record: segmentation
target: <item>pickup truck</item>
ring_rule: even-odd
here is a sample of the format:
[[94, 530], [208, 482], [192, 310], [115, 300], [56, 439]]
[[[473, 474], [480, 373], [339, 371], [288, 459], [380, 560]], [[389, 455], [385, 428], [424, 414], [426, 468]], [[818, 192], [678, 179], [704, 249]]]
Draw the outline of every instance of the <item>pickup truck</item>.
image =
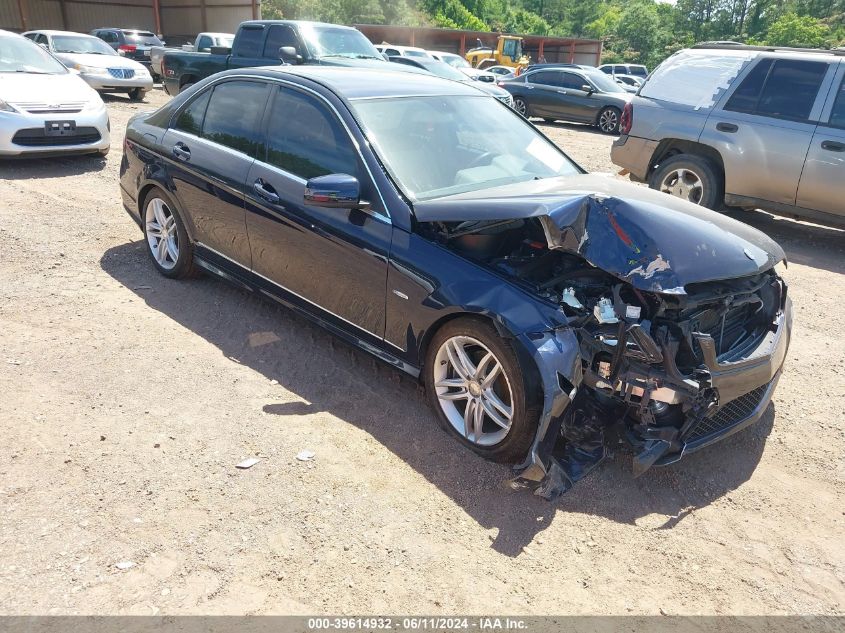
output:
[[164, 55], [169, 52], [181, 51], [207, 53], [211, 52], [212, 47], [231, 47], [234, 35], [230, 33], [201, 32], [196, 37], [193, 43], [184, 45], [179, 48], [160, 46], [155, 46], [150, 49], [150, 60], [153, 71], [158, 77], [162, 76], [161, 67], [161, 61]]
[[360, 31], [351, 27], [316, 22], [277, 20], [259, 20], [240, 23], [231, 48], [213, 48], [210, 54], [174, 51], [166, 51], [161, 64], [164, 89], [172, 96], [204, 78], [227, 69], [285, 64], [312, 64], [383, 68], [388, 69], [394, 66], [383, 57]]

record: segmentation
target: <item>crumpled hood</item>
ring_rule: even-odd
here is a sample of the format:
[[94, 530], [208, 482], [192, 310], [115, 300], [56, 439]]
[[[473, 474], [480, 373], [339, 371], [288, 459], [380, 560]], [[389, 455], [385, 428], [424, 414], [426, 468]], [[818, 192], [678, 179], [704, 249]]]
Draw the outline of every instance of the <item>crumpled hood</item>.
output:
[[604, 176], [583, 174], [533, 181], [414, 203], [414, 214], [419, 222], [511, 219], [537, 217], [542, 224], [550, 247], [580, 255], [592, 265], [624, 280], [641, 290], [671, 294], [683, 294], [688, 284], [750, 276], [767, 270], [786, 258], [780, 246], [760, 231], [723, 215], [659, 192]]

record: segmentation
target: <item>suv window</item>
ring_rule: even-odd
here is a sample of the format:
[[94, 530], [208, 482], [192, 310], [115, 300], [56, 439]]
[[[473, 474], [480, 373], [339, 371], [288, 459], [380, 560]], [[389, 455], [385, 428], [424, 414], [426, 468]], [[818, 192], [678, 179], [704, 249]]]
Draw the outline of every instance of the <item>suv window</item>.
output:
[[202, 128], [202, 137], [219, 144], [253, 156], [259, 141], [259, 125], [266, 101], [266, 84], [253, 81], [229, 81], [215, 86], [207, 107]]
[[261, 53], [261, 47], [264, 35], [264, 26], [257, 27], [242, 27], [234, 41], [235, 46], [232, 52], [233, 56], [250, 57], [259, 57]]
[[298, 39], [294, 30], [289, 25], [272, 25], [269, 29], [263, 53], [263, 57], [277, 59], [279, 58], [279, 48], [286, 46], [291, 46], [295, 48], [298, 54], [301, 54], [298, 44]]
[[829, 125], [835, 127], [845, 129], [845, 79], [844, 77], [838, 89], [829, 120]]
[[761, 61], [746, 78], [726, 105], [726, 109], [794, 120], [807, 120], [820, 86], [828, 67], [825, 62], [785, 59]]
[[356, 152], [347, 134], [334, 114], [316, 99], [291, 89], [280, 88], [274, 98], [270, 113], [269, 129], [274, 132], [267, 138], [267, 163], [304, 179], [336, 173], [358, 176]]
[[646, 77], [648, 73], [646, 67], [641, 65], [633, 65], [629, 66], [627, 74], [633, 75], [641, 77]]

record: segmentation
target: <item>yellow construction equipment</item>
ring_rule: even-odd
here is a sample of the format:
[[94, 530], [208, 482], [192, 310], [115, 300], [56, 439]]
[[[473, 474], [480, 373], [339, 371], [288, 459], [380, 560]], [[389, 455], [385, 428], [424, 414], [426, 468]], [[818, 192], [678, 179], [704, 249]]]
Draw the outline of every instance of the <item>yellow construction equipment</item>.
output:
[[478, 46], [469, 50], [466, 54], [466, 59], [473, 67], [481, 69], [496, 65], [502, 65], [517, 69], [517, 74], [528, 66], [530, 60], [523, 52], [523, 38], [510, 35], [499, 35], [495, 49], [484, 45], [479, 38]]

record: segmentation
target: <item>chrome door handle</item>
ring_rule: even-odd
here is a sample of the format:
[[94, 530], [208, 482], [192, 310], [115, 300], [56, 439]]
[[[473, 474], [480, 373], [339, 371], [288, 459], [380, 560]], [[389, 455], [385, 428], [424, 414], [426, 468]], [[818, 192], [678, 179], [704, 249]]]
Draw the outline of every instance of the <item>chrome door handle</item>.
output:
[[180, 160], [185, 161], [190, 160], [191, 156], [191, 152], [189, 147], [183, 143], [179, 142], [173, 147], [172, 152], [175, 157]]
[[267, 182], [260, 178], [253, 183], [253, 189], [258, 196], [270, 203], [277, 204], [280, 202], [280, 198], [271, 185], [270, 186]]

